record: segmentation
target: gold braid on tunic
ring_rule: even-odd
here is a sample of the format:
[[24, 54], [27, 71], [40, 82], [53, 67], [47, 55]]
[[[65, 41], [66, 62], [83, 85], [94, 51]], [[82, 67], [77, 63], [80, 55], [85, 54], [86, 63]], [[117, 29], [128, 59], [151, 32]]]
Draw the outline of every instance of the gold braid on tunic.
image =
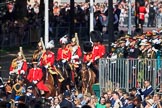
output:
[[15, 58], [14, 60], [13, 58], [11, 65], [13, 68], [13, 69], [17, 69], [18, 64], [17, 63], [17, 58]]

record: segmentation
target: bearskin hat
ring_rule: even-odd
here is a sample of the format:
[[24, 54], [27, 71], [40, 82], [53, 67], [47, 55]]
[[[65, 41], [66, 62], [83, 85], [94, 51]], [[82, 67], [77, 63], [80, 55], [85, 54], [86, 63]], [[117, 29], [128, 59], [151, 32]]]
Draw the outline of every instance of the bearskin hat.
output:
[[84, 52], [91, 52], [93, 47], [92, 48], [92, 43], [88, 41], [87, 41], [85, 42], [84, 42], [83, 46]]
[[95, 31], [91, 31], [90, 34], [90, 35], [92, 42], [99, 42], [100, 39], [99, 32]]

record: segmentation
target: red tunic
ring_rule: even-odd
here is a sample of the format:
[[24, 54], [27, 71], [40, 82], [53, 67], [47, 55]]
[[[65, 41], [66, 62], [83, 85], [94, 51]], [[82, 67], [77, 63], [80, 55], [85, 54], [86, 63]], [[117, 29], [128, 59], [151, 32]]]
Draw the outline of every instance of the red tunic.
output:
[[40, 68], [34, 68], [36, 69], [32, 68], [29, 70], [29, 73], [27, 77], [27, 78], [30, 82], [34, 81], [38, 81], [39, 82], [35, 85], [37, 86], [39, 90], [48, 91], [49, 91], [48, 87], [45, 86], [43, 82], [43, 80], [41, 80], [43, 76], [42, 69]]
[[57, 61], [59, 61], [65, 59], [68, 61], [70, 61], [71, 57], [71, 52], [69, 48], [63, 48], [65, 49], [59, 48], [57, 52]]
[[11, 64], [10, 69], [10, 74], [12, 72], [17, 74], [21, 74], [21, 70], [22, 71], [26, 72], [27, 70], [27, 64], [26, 60], [19, 60], [19, 61], [16, 59], [14, 59]]
[[98, 58], [102, 58], [104, 56], [105, 52], [105, 46], [103, 45], [96, 45], [98, 46], [93, 46], [92, 55], [93, 53], [93, 61], [95, 61], [96, 56]]
[[49, 52], [44, 52], [40, 61], [40, 66], [44, 66], [48, 65], [49, 67], [53, 67], [55, 59], [55, 56], [53, 52], [51, 51]]
[[140, 20], [144, 20], [145, 18], [146, 9], [145, 6], [140, 6], [139, 9], [139, 18]]
[[101, 50], [100, 58], [104, 57], [105, 53], [106, 53], [105, 48], [105, 46], [101, 44], [100, 46], [99, 44], [99, 46]]
[[91, 53], [86, 54], [88, 53], [84, 54], [83, 58], [83, 62], [86, 63], [90, 62], [91, 60], [93, 63], [93, 54]]

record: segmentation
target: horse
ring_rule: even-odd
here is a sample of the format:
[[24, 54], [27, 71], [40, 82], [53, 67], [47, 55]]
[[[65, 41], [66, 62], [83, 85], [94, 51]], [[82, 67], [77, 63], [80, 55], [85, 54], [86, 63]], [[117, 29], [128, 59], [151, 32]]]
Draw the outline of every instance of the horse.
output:
[[48, 72], [46, 79], [44, 85], [45, 83], [46, 88], [47, 86], [49, 90], [50, 91], [45, 93], [45, 98], [47, 98], [51, 96], [52, 96], [52, 97], [56, 95], [56, 89], [54, 87], [54, 80], [52, 75]]
[[87, 66], [86, 64], [82, 64], [81, 72], [82, 84], [82, 93], [85, 94], [88, 92], [92, 93], [93, 94], [92, 86], [95, 82], [96, 76], [94, 72], [88, 67]]
[[[75, 82], [74, 78], [75, 80], [74, 72], [75, 74], [74, 70], [69, 62], [67, 62], [64, 64], [60, 62], [57, 62], [56, 66], [55, 66], [57, 71], [59, 72], [58, 77], [59, 77], [64, 80], [60, 82], [61, 81], [58, 81], [58, 84], [59, 88], [58, 86], [59, 90], [57, 90], [61, 93], [62, 93], [66, 90], [68, 89], [69, 90], [73, 89], [71, 88], [76, 88], [74, 81]], [[57, 79], [59, 80], [59, 78]]]
[[[49, 89], [49, 92], [45, 92], [44, 96], [45, 98], [52, 97], [56, 95], [56, 89], [54, 87], [54, 81], [52, 75], [49, 73], [47, 73], [45, 83], [44, 81], [44, 85]], [[40, 98], [41, 97], [40, 92], [37, 87], [37, 86], [33, 84], [33, 83], [28, 81], [28, 79], [24, 77], [24, 82], [27, 86], [31, 86], [34, 88], [32, 90], [34, 95], [36, 98]]]

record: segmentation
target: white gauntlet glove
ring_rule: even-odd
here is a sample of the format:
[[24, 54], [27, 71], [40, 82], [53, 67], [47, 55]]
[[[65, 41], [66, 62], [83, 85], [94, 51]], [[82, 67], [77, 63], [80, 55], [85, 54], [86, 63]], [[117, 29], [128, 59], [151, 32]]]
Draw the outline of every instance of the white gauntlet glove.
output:
[[9, 73], [10, 75], [14, 74], [14, 71], [10, 71]]
[[91, 62], [87, 63], [87, 66], [90, 66], [91, 64]]
[[22, 70], [21, 69], [20, 74], [25, 74], [25, 72], [26, 71]]
[[72, 59], [79, 59], [79, 56], [77, 55], [75, 55], [70, 58]]
[[66, 61], [66, 59], [64, 59], [63, 58], [62, 63], [65, 63]]
[[33, 81], [34, 84], [37, 84], [39, 82], [37, 81]]
[[43, 66], [47, 69], [48, 67], [48, 65]]

